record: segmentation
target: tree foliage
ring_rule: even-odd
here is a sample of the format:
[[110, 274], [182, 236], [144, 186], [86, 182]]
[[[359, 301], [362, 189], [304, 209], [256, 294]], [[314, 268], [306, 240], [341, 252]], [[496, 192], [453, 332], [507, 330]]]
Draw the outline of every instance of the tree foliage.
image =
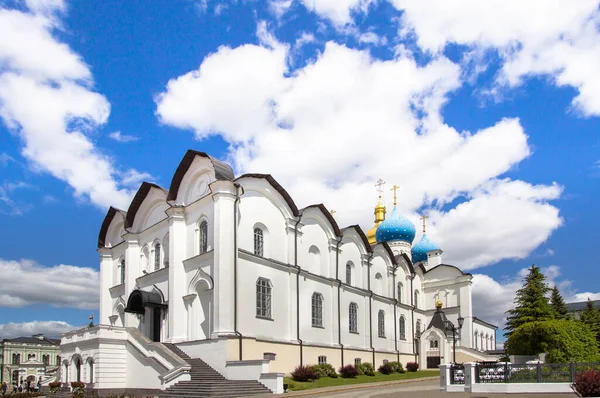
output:
[[522, 355], [535, 355], [547, 352], [546, 361], [553, 363], [578, 362], [588, 362], [597, 361], [599, 358], [595, 335], [586, 324], [574, 320], [562, 319], [531, 322], [521, 325], [512, 332], [508, 340], [509, 354]]
[[551, 292], [550, 300], [550, 304], [554, 312], [555, 319], [566, 319], [568, 316], [568, 311], [566, 305], [560, 292], [557, 286], [554, 286]]
[[525, 279], [523, 287], [516, 292], [515, 303], [516, 307], [506, 312], [508, 316], [505, 329], [505, 335], [508, 339], [517, 328], [530, 322], [536, 322], [549, 320], [554, 318], [554, 312], [548, 301], [548, 294], [550, 289], [545, 282], [545, 277], [538, 266], [532, 265]]
[[600, 345], [600, 310], [594, 307], [593, 302], [588, 298], [586, 309], [582, 312], [580, 317], [580, 321], [589, 327], [594, 334], [598, 345]]

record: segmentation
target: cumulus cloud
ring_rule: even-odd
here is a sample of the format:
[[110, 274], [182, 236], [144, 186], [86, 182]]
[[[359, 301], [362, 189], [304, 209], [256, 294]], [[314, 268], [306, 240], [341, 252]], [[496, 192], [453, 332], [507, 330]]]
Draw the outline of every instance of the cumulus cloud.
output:
[[314, 12], [320, 16], [329, 20], [337, 26], [341, 26], [352, 23], [351, 14], [353, 12], [357, 12], [366, 13], [370, 5], [375, 3], [376, 0], [300, 0], [306, 8]]
[[364, 32], [366, 33], [361, 33], [358, 37], [358, 41], [361, 43], [370, 44], [378, 46], [382, 46], [387, 44], [387, 39], [384, 37], [378, 36], [376, 33], [372, 32]]
[[53, 35], [58, 25], [55, 13], [65, 9], [63, 0], [28, 0], [29, 13], [0, 7], [0, 63], [4, 66], [0, 71], [0, 117], [9, 129], [20, 136], [24, 146], [21, 153], [37, 171], [46, 172], [68, 183], [78, 198], [85, 197], [95, 204], [103, 208], [113, 205], [126, 206], [133, 193], [131, 189], [116, 179], [114, 161], [99, 150], [86, 135], [106, 122], [110, 111], [110, 106], [105, 97], [93, 90], [93, 79], [89, 68], [79, 56]]
[[63, 321], [31, 321], [29, 322], [0, 324], [0, 339], [7, 339], [19, 337], [27, 337], [36, 334], [44, 334], [45, 337], [52, 338], [59, 338], [61, 333], [65, 333], [82, 327], [73, 326]]
[[139, 137], [123, 134], [119, 131], [114, 131], [116, 132], [112, 132], [109, 134], [109, 138], [121, 143], [125, 143], [134, 142], [139, 140]]
[[36, 304], [44, 304], [56, 307], [64, 307], [84, 309], [98, 309], [99, 297], [99, 272], [91, 268], [73, 266], [63, 264], [50, 267], [46, 267], [29, 260], [12, 261], [0, 259], [0, 274], [5, 281], [26, 281], [26, 289], [23, 283], [0, 283], [0, 306], [18, 308]]
[[[264, 24], [259, 26], [260, 45], [247, 44], [236, 48], [223, 47], [203, 60], [199, 68], [169, 81], [164, 92], [157, 97], [157, 115], [162, 123], [194, 131], [198, 140], [218, 134], [231, 144], [230, 157], [238, 172], [272, 173], [301, 206], [322, 202], [336, 210], [337, 221], [342, 225], [359, 223], [366, 229], [372, 225], [372, 210], [375, 200], [373, 184], [377, 177], [401, 186], [398, 208], [415, 222], [425, 206], [432, 215], [432, 235], [438, 237], [448, 257], [470, 268], [489, 264], [505, 258], [522, 258], [546, 239], [562, 222], [556, 208], [548, 202], [559, 197], [562, 188], [557, 185], [532, 185], [523, 181], [512, 181], [501, 176], [531, 154], [526, 135], [518, 119], [504, 119], [478, 131], [459, 131], [444, 123], [440, 112], [449, 94], [461, 86], [461, 68], [441, 55], [421, 66], [407, 52], [398, 52], [394, 59], [384, 61], [372, 58], [369, 53], [329, 41], [314, 61], [296, 70], [290, 70], [288, 63], [291, 46], [278, 41], [264, 30]], [[455, 200], [464, 202], [452, 207]]]
[[33, 205], [19, 202], [14, 197], [14, 192], [23, 189], [36, 189], [36, 187], [24, 182], [20, 181], [13, 182], [9, 181], [4, 181], [0, 187], [0, 214], [15, 215], [22, 215], [31, 209]]
[[597, 44], [600, 40], [600, 11], [597, 0], [582, 0], [577, 2], [533, 0], [527, 2], [495, 0], [483, 2], [475, 0], [463, 0], [455, 2], [448, 2], [441, 0], [422, 2], [407, 0], [390, 0], [401, 13], [401, 31], [403, 35], [415, 33], [418, 45], [423, 49], [435, 53], [439, 52], [449, 43], [456, 43], [477, 49], [494, 50], [504, 62], [496, 80], [499, 85], [512, 87], [520, 85], [526, 77], [534, 75], [548, 76], [556, 86], [569, 86], [577, 89], [578, 93], [571, 104], [585, 116], [600, 115], [600, 77], [597, 72], [600, 68], [600, 48]]

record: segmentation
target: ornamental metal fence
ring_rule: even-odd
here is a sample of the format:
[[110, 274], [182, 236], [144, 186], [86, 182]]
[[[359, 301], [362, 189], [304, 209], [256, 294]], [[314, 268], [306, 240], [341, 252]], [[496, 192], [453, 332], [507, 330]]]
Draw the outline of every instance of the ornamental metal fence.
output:
[[596, 369], [600, 369], [600, 363], [568, 363], [564, 364], [548, 363], [526, 364], [513, 364], [505, 362], [481, 362], [476, 364], [475, 369], [475, 375], [476, 383], [572, 383], [576, 374], [587, 370]]
[[463, 364], [452, 364], [450, 368], [450, 384], [465, 384], [465, 379], [464, 375], [465, 375], [464, 369], [465, 369]]

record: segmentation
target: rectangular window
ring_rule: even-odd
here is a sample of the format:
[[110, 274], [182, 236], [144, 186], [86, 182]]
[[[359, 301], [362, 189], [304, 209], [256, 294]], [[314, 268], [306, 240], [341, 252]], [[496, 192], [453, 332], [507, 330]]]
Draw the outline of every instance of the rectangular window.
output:
[[256, 315], [260, 317], [271, 318], [271, 285], [269, 280], [261, 278], [259, 278], [256, 284]]
[[357, 326], [357, 304], [355, 303], [350, 303], [349, 310], [349, 332], [354, 333], [358, 333]]
[[321, 327], [323, 326], [323, 315], [322, 317], [323, 309], [323, 296], [319, 293], [314, 293], [312, 296], [312, 326]]
[[318, 362], [319, 366], [321, 364], [326, 364], [327, 362], [327, 357], [325, 356], [319, 356], [318, 358]]
[[354, 362], [355, 367], [361, 365], [361, 358], [356, 358], [355, 357]]

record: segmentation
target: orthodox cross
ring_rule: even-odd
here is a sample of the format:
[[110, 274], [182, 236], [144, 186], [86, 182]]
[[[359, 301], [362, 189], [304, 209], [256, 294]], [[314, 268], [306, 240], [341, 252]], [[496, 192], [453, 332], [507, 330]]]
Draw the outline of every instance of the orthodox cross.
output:
[[331, 211], [330, 209], [330, 214], [332, 215], [336, 213], [336, 211], [332, 209]]
[[376, 185], [375, 183], [376, 190], [378, 193], [379, 198], [381, 198], [383, 193], [383, 185], [385, 185], [385, 180], [384, 182], [381, 178], [377, 180]]
[[423, 233], [427, 232], [426, 231], [426, 219], [430, 217], [424, 215], [419, 218], [422, 220], [423, 226]]
[[394, 197], [393, 195], [394, 201], [394, 206], [396, 206], [397, 200], [397, 189], [401, 188], [400, 187], [396, 185], [394, 185], [390, 190], [394, 191]]

